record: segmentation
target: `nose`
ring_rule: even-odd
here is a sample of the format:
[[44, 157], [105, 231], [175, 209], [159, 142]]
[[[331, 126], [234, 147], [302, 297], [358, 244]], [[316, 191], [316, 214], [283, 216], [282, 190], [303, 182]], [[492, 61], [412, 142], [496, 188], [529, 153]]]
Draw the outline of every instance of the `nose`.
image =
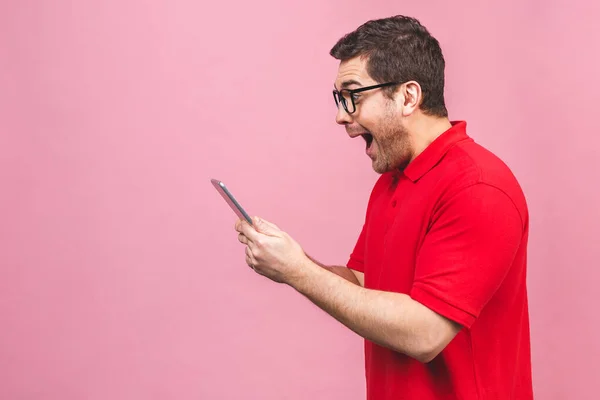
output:
[[347, 125], [351, 123], [352, 123], [352, 119], [350, 115], [350, 114], [347, 113], [342, 104], [339, 104], [337, 111], [336, 118], [336, 123], [340, 124], [341, 125]]

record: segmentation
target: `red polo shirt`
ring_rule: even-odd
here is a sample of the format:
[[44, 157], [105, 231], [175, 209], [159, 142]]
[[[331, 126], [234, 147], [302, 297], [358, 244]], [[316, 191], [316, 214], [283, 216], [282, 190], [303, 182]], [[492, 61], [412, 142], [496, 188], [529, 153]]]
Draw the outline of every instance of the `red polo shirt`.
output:
[[466, 134], [466, 122], [452, 122], [453, 126], [439, 137], [408, 165], [404, 172], [392, 172], [381, 175], [373, 189], [368, 205], [364, 226], [348, 263], [348, 267], [365, 273], [365, 288], [403, 293], [442, 315], [460, 324], [464, 327], [448, 346], [432, 361], [426, 364], [366, 340], [365, 353], [367, 396], [369, 400], [413, 399], [417, 400], [470, 399], [528, 400], [533, 398], [531, 377], [530, 344], [526, 282], [526, 263], [529, 217], [525, 198], [517, 181], [507, 166], [497, 157], [476, 143]]

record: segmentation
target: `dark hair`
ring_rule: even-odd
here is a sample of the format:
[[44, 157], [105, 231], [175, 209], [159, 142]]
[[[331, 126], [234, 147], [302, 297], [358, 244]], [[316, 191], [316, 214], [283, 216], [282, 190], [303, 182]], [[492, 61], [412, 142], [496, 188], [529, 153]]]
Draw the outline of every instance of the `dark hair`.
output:
[[[444, 73], [445, 63], [439, 43], [417, 19], [401, 15], [386, 18], [368, 21], [352, 32], [347, 34], [339, 40], [331, 50], [330, 55], [339, 60], [344, 61], [359, 56], [367, 58], [367, 71], [372, 78], [380, 83], [391, 81], [402, 82], [413, 80], [420, 84], [423, 96], [420, 108], [426, 114], [444, 117], [448, 115], [444, 100]], [[386, 93], [390, 98], [395, 88], [387, 88]]]

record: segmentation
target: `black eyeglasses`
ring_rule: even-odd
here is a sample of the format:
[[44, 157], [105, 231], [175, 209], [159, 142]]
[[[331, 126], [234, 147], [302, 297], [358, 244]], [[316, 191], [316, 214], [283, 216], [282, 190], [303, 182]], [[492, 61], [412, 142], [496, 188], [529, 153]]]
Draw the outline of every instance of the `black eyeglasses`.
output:
[[354, 113], [356, 111], [355, 98], [355, 94], [366, 91], [399, 84], [396, 82], [390, 82], [386, 83], [380, 84], [355, 89], [343, 89], [339, 91], [333, 89], [333, 94], [335, 102], [337, 108], [339, 108], [339, 104], [341, 103], [347, 113], [350, 114]]

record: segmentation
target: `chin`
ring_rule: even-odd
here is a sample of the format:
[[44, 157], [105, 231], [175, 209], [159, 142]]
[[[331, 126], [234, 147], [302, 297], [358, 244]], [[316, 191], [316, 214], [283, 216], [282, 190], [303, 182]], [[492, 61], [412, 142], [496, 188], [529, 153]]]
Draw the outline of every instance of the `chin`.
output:
[[376, 162], [378, 161], [373, 161], [372, 163], [372, 167], [375, 172], [379, 174], [383, 174], [391, 171], [394, 168], [390, 168], [390, 167], [388, 164], [382, 165]]
[[376, 159], [372, 161], [372, 167], [375, 172], [379, 174], [382, 174], [394, 171], [398, 171], [402, 172], [409, 163], [405, 160], [401, 160], [395, 163], [386, 162], [382, 162]]

